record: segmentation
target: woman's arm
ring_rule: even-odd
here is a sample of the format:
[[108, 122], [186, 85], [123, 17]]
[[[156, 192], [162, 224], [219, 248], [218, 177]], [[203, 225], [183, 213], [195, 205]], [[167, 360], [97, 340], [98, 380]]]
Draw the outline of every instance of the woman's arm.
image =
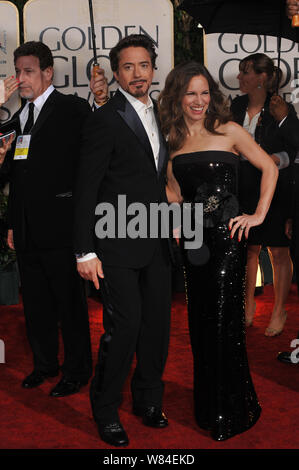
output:
[[237, 151], [245, 156], [248, 161], [262, 172], [260, 187], [260, 197], [254, 214], [250, 215], [244, 214], [235, 218], [230, 221], [229, 226], [232, 230], [231, 237], [233, 237], [237, 229], [238, 231], [239, 240], [244, 232], [247, 239], [250, 228], [261, 224], [264, 220], [270, 206], [275, 189], [278, 176], [278, 171], [277, 167], [273, 161], [269, 156], [242, 127], [235, 123], [231, 122], [229, 126], [229, 134], [234, 138], [234, 147]]
[[167, 179], [166, 192], [167, 198], [169, 203], [182, 203], [183, 199], [181, 194], [180, 187], [177, 181], [174, 176], [172, 169], [172, 160], [169, 160], [167, 170]]

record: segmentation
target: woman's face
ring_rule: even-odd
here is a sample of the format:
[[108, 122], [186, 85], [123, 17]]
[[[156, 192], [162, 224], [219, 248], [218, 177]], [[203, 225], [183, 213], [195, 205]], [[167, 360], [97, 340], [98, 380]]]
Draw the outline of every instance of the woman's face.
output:
[[205, 118], [208, 107], [211, 99], [209, 87], [207, 79], [203, 75], [199, 75], [193, 77], [188, 84], [187, 89], [184, 95], [181, 103], [184, 117], [186, 121], [199, 121]]
[[249, 63], [245, 65], [244, 69], [239, 71], [239, 75], [238, 73], [237, 78], [239, 81], [239, 88], [241, 92], [248, 94], [253, 93], [258, 87], [262, 87], [264, 83], [265, 79], [264, 77], [265, 73], [261, 73], [257, 74], [253, 69], [252, 63], [249, 62]]

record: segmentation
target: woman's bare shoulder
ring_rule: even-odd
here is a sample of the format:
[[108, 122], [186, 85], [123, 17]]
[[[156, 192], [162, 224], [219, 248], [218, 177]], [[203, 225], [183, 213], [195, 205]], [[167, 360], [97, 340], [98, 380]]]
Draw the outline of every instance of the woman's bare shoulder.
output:
[[237, 132], [243, 131], [243, 128], [237, 123], [233, 121], [228, 121], [227, 123], [223, 124], [220, 125], [217, 129], [217, 130], [226, 134], [229, 134]]

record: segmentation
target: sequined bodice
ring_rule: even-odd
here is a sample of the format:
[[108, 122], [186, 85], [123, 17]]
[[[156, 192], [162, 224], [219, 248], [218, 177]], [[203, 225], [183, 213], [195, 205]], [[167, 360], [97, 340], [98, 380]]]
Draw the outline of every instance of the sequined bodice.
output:
[[237, 197], [238, 189], [238, 171], [239, 157], [231, 152], [221, 151], [200, 151], [176, 155], [173, 160], [173, 172], [180, 186], [183, 197], [185, 201], [203, 203], [203, 208], [205, 219], [205, 227], [211, 227], [217, 224], [237, 215], [239, 211], [239, 206]]
[[198, 187], [203, 184], [208, 185], [212, 190], [217, 192], [226, 191], [237, 194], [237, 170], [239, 161], [239, 157], [231, 152], [221, 151], [198, 151], [196, 152], [176, 155], [173, 160], [173, 171], [177, 180], [180, 185], [183, 197], [189, 200], [193, 200], [196, 195]]

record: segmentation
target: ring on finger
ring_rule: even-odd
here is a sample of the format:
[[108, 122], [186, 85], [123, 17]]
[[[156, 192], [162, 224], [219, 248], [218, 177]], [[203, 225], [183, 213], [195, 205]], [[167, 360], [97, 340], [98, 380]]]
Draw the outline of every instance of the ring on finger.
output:
[[242, 226], [238, 227], [242, 230], [244, 230], [244, 227]]

